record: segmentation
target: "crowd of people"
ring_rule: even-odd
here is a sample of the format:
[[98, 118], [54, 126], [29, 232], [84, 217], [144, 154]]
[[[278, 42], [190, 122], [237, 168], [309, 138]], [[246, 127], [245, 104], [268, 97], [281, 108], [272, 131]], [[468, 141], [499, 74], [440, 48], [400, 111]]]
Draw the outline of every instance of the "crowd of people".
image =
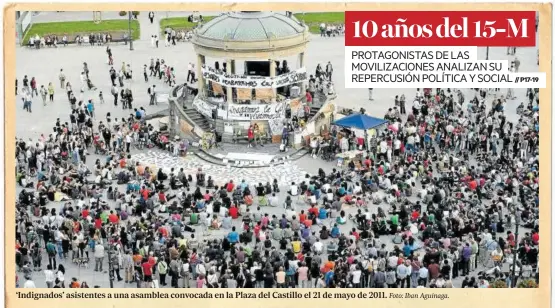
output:
[[[133, 94], [125, 86], [126, 81], [133, 78], [131, 67], [124, 63], [116, 71], [110, 45], [106, 50], [110, 67], [110, 82], [114, 103], [134, 111], [127, 117], [116, 119], [108, 113], [104, 119], [96, 115], [94, 99], [86, 101], [84, 93], [96, 89], [89, 77], [89, 66], [84, 62], [81, 77], [81, 86], [77, 95], [62, 69], [59, 74], [60, 88], [66, 91], [69, 103], [68, 121], [56, 119], [51, 132], [45, 132], [36, 140], [16, 139], [16, 176], [18, 195], [16, 206], [16, 283], [25, 288], [35, 288], [40, 278], [48, 288], [85, 288], [90, 286], [82, 277], [67, 274], [70, 267], [95, 278], [92, 285], [118, 282], [126, 287], [151, 288], [448, 288], [485, 288], [494, 285], [516, 286], [519, 281], [539, 281], [539, 98], [537, 89], [528, 89], [527, 104], [518, 106], [518, 121], [510, 121], [506, 114], [512, 100], [487, 89], [477, 89], [469, 101], [456, 89], [418, 89], [413, 97], [398, 96], [385, 116], [387, 127], [377, 130], [367, 142], [334, 125], [314, 146], [316, 154], [324, 142], [332, 158], [337, 153], [358, 149], [363, 153], [360, 164], [351, 161], [343, 167], [331, 166], [306, 175], [302, 182], [282, 183], [277, 179], [264, 183], [236, 182], [223, 178], [216, 178], [200, 169], [193, 172], [143, 164], [133, 159], [132, 151], [168, 149], [176, 156], [187, 152], [188, 143], [172, 142], [172, 137], [155, 129], [145, 121], [146, 109], [133, 107]], [[31, 113], [32, 98], [41, 95], [44, 105], [53, 100], [56, 87], [52, 83], [38, 87], [36, 79], [25, 76], [20, 90], [16, 80], [16, 92], [21, 95], [24, 109]], [[323, 68], [319, 64], [307, 87], [310, 97], [332, 86], [333, 66], [329, 63]], [[161, 60], [153, 60], [143, 70], [145, 82], [157, 77], [175, 86], [175, 75], [172, 68]], [[339, 30], [324, 24], [321, 35], [330, 36]], [[147, 89], [151, 105], [156, 104], [156, 86]], [[104, 95], [98, 92], [98, 103], [104, 103]], [[253, 126], [248, 139], [255, 139]]]
[[[65, 47], [69, 44], [75, 44], [79, 46], [83, 45], [98, 46], [102, 46], [111, 43], [113, 40], [112, 34], [108, 33], [92, 33], [88, 35], [76, 35], [72, 38], [67, 35], [58, 36], [53, 34], [48, 35], [40, 36], [36, 34], [30, 37], [27, 43], [27, 47], [39, 49], [47, 47], [52, 48], [56, 48], [61, 45]], [[124, 39], [127, 37], [125, 33], [122, 37]]]
[[[462, 287], [484, 287], [497, 280], [538, 279], [538, 101], [536, 95], [517, 123], [509, 123], [504, 116], [505, 98], [496, 98], [492, 109], [479, 94], [468, 103], [455, 99], [451, 91], [438, 89], [436, 93], [418, 91], [412, 110], [405, 119], [394, 105], [387, 114], [389, 128], [371, 138], [361, 168], [350, 165], [344, 170], [322, 170], [301, 182], [283, 186], [277, 182], [250, 184], [214, 179], [199, 169], [196, 174], [185, 174], [182, 169], [169, 171], [135, 162], [128, 154], [132, 143], [145, 137], [143, 113], [115, 123], [108, 119], [95, 126], [91, 115], [83, 105], [72, 110], [76, 123], [56, 122], [53, 132], [35, 141], [17, 140], [17, 180], [22, 189], [17, 206], [17, 266], [27, 281], [32, 281], [34, 272], [43, 270], [48, 287], [65, 287], [64, 264], [70, 262], [82, 266], [94, 263], [94, 271], [108, 270], [112, 278], [139, 287], [251, 288], [256, 287], [372, 287], [381, 288], [426, 287], [453, 287], [458, 276], [465, 276]], [[107, 149], [91, 171], [86, 164], [87, 156], [100, 134], [105, 138]], [[78, 277], [71, 277], [70, 287], [83, 286]], [[518, 240], [513, 229], [517, 223], [522, 228]], [[282, 214], [269, 214], [271, 207], [281, 208]], [[518, 268], [515, 276], [508, 274], [512, 265]], [[62, 206], [48, 209], [53, 202]], [[331, 139], [338, 130], [332, 128]]]

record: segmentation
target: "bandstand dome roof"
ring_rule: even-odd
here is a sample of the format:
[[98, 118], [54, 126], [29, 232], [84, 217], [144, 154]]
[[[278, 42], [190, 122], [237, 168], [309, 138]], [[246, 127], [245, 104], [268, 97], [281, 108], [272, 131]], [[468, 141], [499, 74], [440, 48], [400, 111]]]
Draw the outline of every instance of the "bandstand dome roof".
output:
[[291, 14], [284, 14], [268, 11], [227, 12], [199, 26], [194, 32], [192, 42], [196, 52], [200, 55], [230, 59], [276, 59], [304, 52], [306, 46], [310, 39], [310, 34], [307, 26], [298, 20]]
[[261, 41], [278, 39], [296, 36], [304, 33], [307, 27], [291, 15], [291, 17], [281, 14], [273, 12], [259, 12], [261, 11], [247, 12], [244, 11], [240, 12], [228, 12], [213, 19], [199, 27], [196, 34], [201, 37], [214, 40], [237, 41]]

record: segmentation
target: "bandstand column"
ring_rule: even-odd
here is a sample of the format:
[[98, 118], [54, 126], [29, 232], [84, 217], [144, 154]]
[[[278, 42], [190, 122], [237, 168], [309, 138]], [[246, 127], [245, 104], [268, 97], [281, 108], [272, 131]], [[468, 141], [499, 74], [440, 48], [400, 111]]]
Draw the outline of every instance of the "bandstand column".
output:
[[[276, 76], [276, 64], [274, 60], [270, 59], [270, 77], [273, 78]], [[277, 92], [277, 88], [274, 87], [272, 88], [273, 94], [271, 102], [274, 103], [276, 102]]]
[[[233, 99], [232, 87], [226, 87], [226, 91], [227, 101], [228, 104], [231, 104]], [[228, 59], [226, 62], [227, 69], [229, 73], [229, 74], [233, 74], [232, 67], [232, 60]]]
[[205, 63], [205, 56], [198, 54], [197, 57], [197, 76], [198, 81], [197, 82], [197, 86], [199, 94], [204, 94], [205, 88], [205, 83], [202, 72], [202, 68]]
[[[305, 65], [304, 60], [304, 56], [305, 56], [304, 52], [303, 52], [299, 54], [299, 60], [300, 68], [303, 68]], [[305, 95], [306, 93], [306, 86], [305, 82], [302, 82], [301, 85], [301, 92], [300, 90], [301, 95]]]

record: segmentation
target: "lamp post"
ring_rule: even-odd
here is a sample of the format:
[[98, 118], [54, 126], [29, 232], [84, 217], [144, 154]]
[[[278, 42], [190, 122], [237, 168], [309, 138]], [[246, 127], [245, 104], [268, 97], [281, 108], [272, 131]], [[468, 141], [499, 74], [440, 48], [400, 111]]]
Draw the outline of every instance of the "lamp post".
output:
[[489, 60], [489, 46], [487, 46], [486, 49], [486, 60]]
[[109, 278], [110, 288], [114, 288], [114, 271], [112, 259], [112, 251], [113, 247], [112, 242], [112, 231], [111, 233], [110, 227], [107, 228], [108, 238], [108, 262]]
[[130, 45], [129, 45], [130, 50], [133, 51], [133, 42], [131, 30], [131, 29], [132, 11], [129, 11], [128, 14], [128, 36]]
[[516, 286], [516, 264], [518, 253], [518, 243], [519, 229], [520, 219], [518, 211], [515, 204], [514, 216], [515, 214], [515, 224], [516, 222], [515, 231], [515, 246], [513, 250], [513, 260], [511, 272], [511, 288], [517, 287]]

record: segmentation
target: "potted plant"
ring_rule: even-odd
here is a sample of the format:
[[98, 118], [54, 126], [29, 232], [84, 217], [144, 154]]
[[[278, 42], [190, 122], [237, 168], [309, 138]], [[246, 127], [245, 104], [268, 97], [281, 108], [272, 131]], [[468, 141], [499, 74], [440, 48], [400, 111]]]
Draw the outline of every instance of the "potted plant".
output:
[[538, 288], [538, 285], [534, 279], [525, 279], [520, 281], [519, 281], [517, 285], [517, 288]]
[[127, 11], [120, 11], [119, 14], [119, 16], [123, 16], [122, 17], [127, 15]]
[[132, 11], [132, 14], [135, 19], [137, 19], [137, 18], [140, 13], [139, 11]]
[[508, 288], [508, 287], [505, 281], [501, 280], [497, 280], [490, 284], [490, 288]]

